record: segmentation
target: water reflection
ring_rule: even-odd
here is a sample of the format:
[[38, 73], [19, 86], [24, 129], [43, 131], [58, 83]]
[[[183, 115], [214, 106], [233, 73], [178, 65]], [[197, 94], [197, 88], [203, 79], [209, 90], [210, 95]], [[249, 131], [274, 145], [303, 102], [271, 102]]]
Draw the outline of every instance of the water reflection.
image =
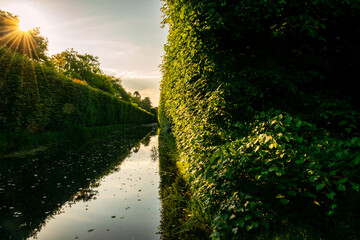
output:
[[[93, 140], [80, 146], [70, 145], [64, 146], [31, 156], [14, 158], [6, 158], [0, 159], [0, 239], [25, 239], [30, 236], [37, 236], [41, 239], [69, 239], [62, 234], [66, 231], [71, 233], [75, 227], [86, 234], [93, 234], [94, 239], [118, 239], [118, 231], [113, 230], [120, 225], [103, 226], [108, 233], [105, 238], [94, 228], [88, 228], [89, 224], [83, 224], [103, 217], [101, 211], [109, 211], [108, 219], [117, 220], [123, 220], [126, 216], [130, 221], [132, 217], [141, 224], [140, 208], [140, 202], [147, 191], [137, 188], [145, 184], [148, 189], [153, 185], [157, 193], [157, 187], [155, 182], [156, 176], [142, 176], [135, 175], [140, 173], [139, 168], [144, 167], [144, 172], [149, 173], [149, 165], [144, 165], [145, 158], [149, 162], [151, 150], [150, 144], [154, 138], [154, 134], [149, 133], [153, 130], [149, 127], [126, 130], [100, 139]], [[125, 201], [124, 197], [133, 202], [122, 209], [121, 216], [113, 213], [118, 211], [116, 203], [120, 201], [113, 198], [117, 193]], [[159, 210], [155, 195], [155, 200], [145, 201]], [[118, 165], [125, 159], [129, 159], [130, 163], [126, 165]], [[155, 164], [150, 166], [154, 173], [158, 170]], [[73, 234], [70, 239], [78, 238], [80, 234]], [[131, 212], [131, 217], [126, 215], [124, 211]], [[61, 224], [56, 220], [66, 218]], [[85, 212], [92, 216], [80, 215]], [[142, 151], [142, 146], [149, 146]], [[145, 182], [140, 182], [142, 177]], [[57, 223], [52, 227], [52, 222]], [[125, 195], [126, 191], [131, 195]], [[148, 204], [144, 207], [150, 208]], [[85, 239], [92, 239], [90, 236]], [[114, 201], [109, 201], [110, 197]], [[102, 202], [97, 201], [101, 198]], [[148, 211], [156, 211], [152, 209]], [[70, 225], [66, 225], [67, 221]]]

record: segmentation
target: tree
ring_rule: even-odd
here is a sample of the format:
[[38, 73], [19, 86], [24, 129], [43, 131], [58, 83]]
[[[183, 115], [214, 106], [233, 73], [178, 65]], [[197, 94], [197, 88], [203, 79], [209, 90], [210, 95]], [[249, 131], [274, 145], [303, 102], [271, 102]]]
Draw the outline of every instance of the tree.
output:
[[48, 51], [48, 39], [40, 35], [40, 28], [35, 28], [29, 31], [25, 32], [20, 30], [19, 25], [19, 20], [18, 16], [11, 13], [0, 10], [0, 42], [1, 48], [5, 47], [9, 50], [25, 55], [36, 61], [41, 62], [48, 62], [47, 49]]
[[103, 74], [100, 68], [100, 63], [97, 56], [93, 56], [89, 54], [85, 54], [83, 55], [79, 53], [72, 48], [70, 48], [60, 53], [56, 54], [51, 57], [51, 60], [55, 67], [59, 72], [63, 72], [66, 75], [75, 78], [84, 79], [92, 74]]
[[100, 68], [100, 63], [97, 56], [95, 56], [88, 54], [81, 54], [71, 48], [64, 51], [60, 53], [56, 54], [51, 57], [51, 61], [53, 65], [57, 71], [62, 73], [67, 76], [74, 79], [84, 80], [92, 87], [114, 94], [113, 82], [114, 80], [112, 76], [106, 76]]
[[131, 96], [128, 94], [124, 88], [121, 83], [121, 79], [120, 78], [112, 77], [114, 76], [109, 76], [109, 77], [111, 80], [112, 87], [114, 91], [114, 94], [121, 99], [125, 101], [130, 102]]
[[141, 105], [139, 106], [146, 110], [150, 112], [151, 110], [152, 105], [151, 101], [149, 97], [145, 97], [142, 101], [141, 99]]
[[140, 100], [141, 100], [141, 96], [139, 92], [137, 91], [135, 91], [133, 95], [134, 97]]

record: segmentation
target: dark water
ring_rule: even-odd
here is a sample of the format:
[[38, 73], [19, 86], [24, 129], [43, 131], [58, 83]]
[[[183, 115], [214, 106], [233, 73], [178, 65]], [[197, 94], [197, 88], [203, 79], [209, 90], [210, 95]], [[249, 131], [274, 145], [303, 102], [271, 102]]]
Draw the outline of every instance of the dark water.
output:
[[81, 145], [70, 145], [60, 146], [53, 150], [39, 153], [33, 155], [8, 157], [0, 159], [0, 239], [149, 239], [160, 239], [159, 228], [161, 216], [161, 203], [159, 197], [159, 184], [158, 137], [155, 129], [148, 127], [137, 128], [125, 130], [100, 139], [92, 140]]

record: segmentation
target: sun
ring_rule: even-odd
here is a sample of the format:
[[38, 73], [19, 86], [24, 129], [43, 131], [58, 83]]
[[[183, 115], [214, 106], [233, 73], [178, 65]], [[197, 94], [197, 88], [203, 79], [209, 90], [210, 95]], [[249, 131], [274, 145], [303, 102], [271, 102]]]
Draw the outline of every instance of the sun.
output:
[[20, 19], [20, 21], [18, 25], [19, 29], [24, 32], [27, 32], [34, 29], [35, 27], [25, 21], [24, 21]]

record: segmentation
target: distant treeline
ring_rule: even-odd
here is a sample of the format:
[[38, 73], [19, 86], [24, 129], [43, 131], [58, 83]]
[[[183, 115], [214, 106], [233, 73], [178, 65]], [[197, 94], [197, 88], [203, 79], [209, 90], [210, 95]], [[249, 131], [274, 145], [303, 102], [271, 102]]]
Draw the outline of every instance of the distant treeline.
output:
[[[163, 129], [171, 129], [175, 136], [181, 158], [186, 164], [195, 207], [192, 216], [198, 216], [213, 227], [212, 239], [241, 239], [241, 234], [250, 231], [246, 238], [251, 240], [252, 229], [267, 228], [286, 222], [293, 229], [305, 222], [305, 228], [313, 228], [322, 238], [335, 237], [349, 239], [359, 233], [354, 232], [359, 221], [354, 209], [345, 211], [345, 206], [350, 208], [356, 206], [345, 203], [354, 200], [360, 185], [360, 172], [359, 93], [356, 87], [360, 66], [360, 26], [353, 23], [360, 21], [360, 1], [325, 1], [264, 1], [168, 0], [163, 2], [164, 22], [170, 29], [162, 66], [163, 78], [161, 85], [159, 120]], [[307, 238], [308, 229], [303, 230], [301, 239]], [[349, 227], [344, 231], [342, 223]]]

